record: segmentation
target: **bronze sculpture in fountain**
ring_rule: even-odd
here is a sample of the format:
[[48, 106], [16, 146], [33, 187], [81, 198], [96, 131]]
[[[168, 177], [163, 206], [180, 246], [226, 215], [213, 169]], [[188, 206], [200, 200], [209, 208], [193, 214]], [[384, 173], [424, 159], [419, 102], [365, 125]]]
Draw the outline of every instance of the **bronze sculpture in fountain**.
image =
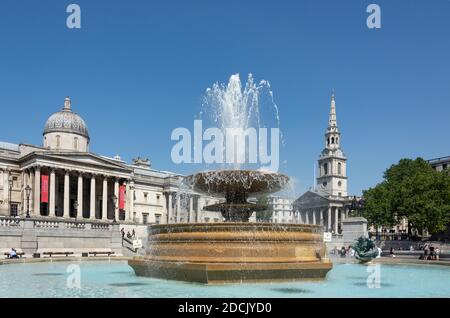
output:
[[149, 247], [145, 256], [134, 258], [128, 262], [138, 276], [143, 276], [203, 283], [222, 283], [292, 281], [300, 280], [323, 279], [332, 267], [323, 240], [323, 229], [320, 225], [299, 224], [253, 223], [248, 221], [253, 212], [268, 209], [265, 205], [255, 204], [247, 202], [247, 198], [279, 191], [288, 183], [289, 178], [282, 174], [253, 170], [217, 170], [202, 172], [186, 177], [184, 181], [196, 192], [224, 198], [225, 202], [204, 207], [205, 210], [221, 212], [225, 222], [217, 223], [185, 223], [152, 225], [149, 229]]

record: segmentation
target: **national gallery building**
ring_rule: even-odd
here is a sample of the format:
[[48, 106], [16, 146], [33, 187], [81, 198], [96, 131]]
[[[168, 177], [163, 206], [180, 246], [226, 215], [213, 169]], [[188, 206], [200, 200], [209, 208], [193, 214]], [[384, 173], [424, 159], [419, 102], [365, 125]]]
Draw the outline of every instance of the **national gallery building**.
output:
[[43, 146], [0, 142], [0, 216], [14, 216], [38, 218], [65, 218], [75, 220], [83, 220], [142, 224], [153, 223], [194, 222], [217, 222], [223, 220], [219, 213], [203, 211], [201, 207], [217, 202], [213, 198], [205, 197], [192, 193], [177, 196], [177, 192], [182, 176], [168, 172], [163, 172], [152, 169], [148, 159], [135, 158], [131, 164], [122, 161], [118, 156], [111, 158], [100, 156], [89, 151], [91, 141], [86, 123], [79, 115], [73, 112], [70, 99], [66, 97], [62, 109], [49, 117], [43, 130]]

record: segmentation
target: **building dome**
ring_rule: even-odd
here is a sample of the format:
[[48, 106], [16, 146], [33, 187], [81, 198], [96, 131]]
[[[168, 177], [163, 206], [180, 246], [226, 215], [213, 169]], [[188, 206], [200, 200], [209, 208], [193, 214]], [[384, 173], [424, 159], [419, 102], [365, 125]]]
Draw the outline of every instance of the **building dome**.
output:
[[87, 126], [85, 122], [78, 114], [74, 113], [71, 109], [71, 103], [70, 98], [67, 97], [65, 100], [63, 109], [51, 115], [46, 122], [43, 135], [54, 132], [70, 133], [79, 135], [89, 139], [89, 135]]
[[43, 147], [49, 149], [59, 151], [69, 151], [88, 152], [90, 139], [87, 126], [84, 120], [78, 115], [71, 110], [71, 102], [69, 97], [67, 97], [64, 102], [64, 106], [62, 110], [51, 115], [46, 122], [43, 134]]

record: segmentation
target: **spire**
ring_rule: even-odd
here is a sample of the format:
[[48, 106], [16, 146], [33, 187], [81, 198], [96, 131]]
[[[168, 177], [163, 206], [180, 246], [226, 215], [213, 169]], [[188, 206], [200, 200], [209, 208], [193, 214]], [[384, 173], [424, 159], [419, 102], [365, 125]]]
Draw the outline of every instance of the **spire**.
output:
[[69, 97], [66, 97], [64, 101], [64, 105], [63, 110], [66, 111], [71, 111], [71, 101]]
[[331, 101], [329, 117], [329, 124], [328, 129], [336, 127], [337, 129], [336, 111], [335, 100], [334, 89], [332, 90]]

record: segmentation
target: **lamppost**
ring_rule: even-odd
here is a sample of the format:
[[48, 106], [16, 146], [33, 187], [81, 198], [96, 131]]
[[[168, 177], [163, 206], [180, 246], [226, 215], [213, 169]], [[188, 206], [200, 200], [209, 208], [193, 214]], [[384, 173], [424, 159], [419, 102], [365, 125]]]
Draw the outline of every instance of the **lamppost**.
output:
[[78, 205], [78, 201], [76, 199], [74, 202], [75, 221], [77, 220]]
[[113, 198], [114, 214], [113, 223], [114, 223], [118, 222], [116, 221], [116, 217], [117, 201], [117, 196], [115, 195], [113, 195], [112, 200]]
[[27, 207], [26, 218], [30, 218], [29, 204], [29, 200], [31, 192], [31, 188], [28, 184], [25, 189], [25, 191], [27, 199]]
[[13, 216], [12, 213], [12, 203], [11, 205], [12, 194], [13, 178], [11, 174], [8, 179], [9, 189], [9, 197], [8, 201], [9, 205], [9, 215], [12, 216]]

